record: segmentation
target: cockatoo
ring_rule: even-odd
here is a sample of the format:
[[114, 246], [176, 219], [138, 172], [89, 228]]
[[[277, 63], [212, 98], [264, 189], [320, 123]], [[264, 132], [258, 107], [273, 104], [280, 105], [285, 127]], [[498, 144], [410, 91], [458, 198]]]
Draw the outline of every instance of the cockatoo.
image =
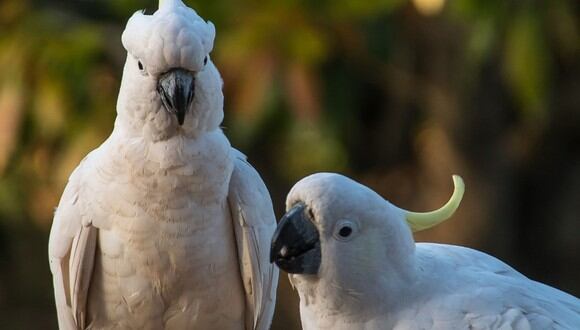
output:
[[290, 274], [290, 280], [299, 293], [301, 322], [304, 330], [411, 329], [580, 329], [580, 301], [571, 295], [529, 279], [494, 257], [472, 249], [458, 246], [414, 242], [411, 232], [428, 228], [450, 217], [458, 206], [464, 191], [463, 180], [454, 175], [455, 190], [449, 202], [439, 210], [427, 213], [410, 212], [396, 207], [368, 188], [352, 180], [338, 174], [320, 173], [302, 179], [291, 190], [286, 200], [287, 212], [280, 221], [272, 240], [271, 260]]
[[269, 243], [277, 224], [269, 194], [260, 177], [241, 153], [232, 148], [219, 127], [223, 117], [222, 79], [210, 58], [215, 32], [213, 24], [205, 21], [179, 0], [165, 0], [153, 15], [137, 12], [130, 18], [122, 35], [123, 46], [128, 51], [117, 106], [117, 116], [112, 134], [103, 144], [89, 154], [72, 173], [55, 213], [49, 241], [49, 260], [53, 276], [59, 327], [64, 329], [268, 329], [273, 315], [279, 271], [269, 261]]

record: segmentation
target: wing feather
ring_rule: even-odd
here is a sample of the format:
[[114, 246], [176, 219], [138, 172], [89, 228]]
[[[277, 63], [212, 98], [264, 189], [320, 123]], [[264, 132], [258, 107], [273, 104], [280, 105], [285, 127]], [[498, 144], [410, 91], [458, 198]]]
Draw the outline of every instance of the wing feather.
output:
[[580, 300], [564, 292], [529, 279], [498, 259], [479, 251], [463, 247], [430, 243], [416, 243], [418, 262], [429, 274], [441, 274], [427, 277], [431, 280], [436, 279], [437, 288], [428, 283], [423, 292], [432, 292], [430, 299], [425, 304], [421, 305], [409, 319], [418, 319], [423, 315], [427, 320], [424, 324], [435, 323], [441, 329], [457, 327], [475, 329], [575, 329], [580, 322]]
[[71, 176], [56, 211], [49, 239], [49, 260], [52, 273], [59, 328], [63, 330], [85, 329], [86, 325], [86, 306], [88, 293], [93, 267], [97, 241], [97, 229], [88, 222], [83, 223], [79, 198], [80, 180], [86, 161], [83, 161]]
[[273, 317], [278, 279], [278, 270], [269, 261], [269, 250], [271, 238], [275, 229], [276, 222], [270, 197], [266, 187], [255, 169], [246, 161], [246, 157], [238, 151], [233, 148], [235, 155], [235, 165], [230, 184], [228, 200], [233, 222], [240, 263], [240, 269], [246, 295], [246, 329], [263, 330], [268, 329]]

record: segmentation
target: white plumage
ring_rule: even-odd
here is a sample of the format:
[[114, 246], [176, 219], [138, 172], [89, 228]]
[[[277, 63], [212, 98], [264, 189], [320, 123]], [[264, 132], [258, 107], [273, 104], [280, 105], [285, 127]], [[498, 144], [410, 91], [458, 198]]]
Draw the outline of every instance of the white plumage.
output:
[[63, 329], [268, 329], [273, 315], [278, 272], [268, 261], [268, 247], [275, 223], [270, 196], [260, 177], [241, 153], [232, 148], [219, 127], [223, 117], [222, 79], [209, 57], [216, 30], [178, 0], [166, 0], [155, 14], [146, 16], [139, 11], [131, 17], [122, 38], [128, 53], [118, 100], [115, 127], [110, 137], [84, 159], [71, 176], [56, 211], [49, 242], [49, 260], [53, 274], [59, 326]]
[[414, 228], [426, 228], [449, 217], [458, 205], [463, 191], [462, 181], [455, 176], [456, 190], [450, 202], [439, 211], [427, 214], [423, 226], [416, 220], [422, 215], [403, 210], [393, 205], [368, 188], [340, 175], [321, 173], [304, 178], [293, 187], [287, 198], [287, 207], [289, 211], [281, 221], [274, 237], [271, 257], [281, 268], [290, 271], [290, 279], [300, 295], [300, 311], [303, 328], [307, 330], [318, 329], [348, 330], [367, 329], [580, 329], [580, 301], [571, 295], [527, 278], [496, 258], [472, 249], [450, 245], [413, 242], [409, 221], [410, 217]]

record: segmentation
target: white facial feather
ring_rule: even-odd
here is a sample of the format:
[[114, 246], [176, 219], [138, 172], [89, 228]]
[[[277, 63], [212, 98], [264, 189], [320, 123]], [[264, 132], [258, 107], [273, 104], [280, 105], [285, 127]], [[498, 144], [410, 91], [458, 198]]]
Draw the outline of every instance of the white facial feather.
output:
[[[379, 300], [383, 300], [383, 290], [400, 284], [408, 280], [412, 275], [414, 266], [413, 262], [414, 244], [410, 230], [404, 219], [403, 213], [372, 190], [352, 180], [340, 175], [329, 173], [318, 173], [300, 180], [291, 190], [287, 199], [287, 209], [299, 202], [305, 203], [312, 214], [320, 235], [322, 261], [318, 275], [314, 276], [292, 275], [291, 280], [299, 289], [312, 292], [313, 296], [325, 297], [341, 295], [341, 299], [334, 300], [340, 304], [334, 307], [360, 313], [364, 306], [358, 302], [360, 295], [364, 293], [366, 301], [364, 305], [368, 306], [369, 297], [375, 297]], [[348, 226], [352, 232], [346, 239], [338, 234], [343, 226]], [[368, 276], [379, 272], [382, 276]], [[393, 269], [393, 272], [384, 272], [384, 269]]]
[[[128, 53], [125, 65], [117, 107], [118, 117], [116, 125], [121, 127], [129, 136], [140, 136], [152, 141], [166, 140], [176, 135], [181, 134], [193, 139], [201, 133], [217, 129], [223, 118], [223, 97], [222, 88], [223, 82], [217, 69], [209, 57], [215, 36], [215, 28], [211, 22], [205, 22], [196, 12], [179, 1], [168, 1], [152, 15], [146, 15], [141, 12], [135, 13], [129, 20], [122, 36], [122, 42]], [[182, 125], [178, 125], [176, 117], [164, 109], [158, 90], [158, 78], [165, 72], [177, 68], [192, 72], [195, 77], [194, 99]]]
[[[344, 243], [359, 241], [355, 239], [359, 236], [366, 239], [361, 239], [360, 244], [371, 244], [376, 243], [388, 247], [399, 248], [401, 244], [408, 247], [412, 246], [413, 241], [410, 229], [404, 219], [404, 214], [397, 208], [370, 189], [344, 176], [331, 173], [319, 173], [307, 177], [297, 182], [288, 195], [286, 203], [287, 210], [299, 201], [304, 202], [312, 213], [322, 238], [329, 241], [332, 239]], [[336, 238], [342, 224], [349, 224], [353, 232], [349, 239]], [[367, 240], [375, 233], [380, 233], [381, 242], [374, 242]], [[401, 252], [405, 255], [411, 254], [413, 249]]]
[[122, 42], [127, 51], [146, 66], [148, 73], [155, 75], [177, 67], [197, 72], [203, 68], [205, 57], [212, 51], [215, 34], [215, 26], [210, 22], [206, 22], [192, 9], [176, 1], [174, 5], [166, 5], [151, 15], [146, 15], [141, 12], [136, 12], [129, 20], [122, 36]]

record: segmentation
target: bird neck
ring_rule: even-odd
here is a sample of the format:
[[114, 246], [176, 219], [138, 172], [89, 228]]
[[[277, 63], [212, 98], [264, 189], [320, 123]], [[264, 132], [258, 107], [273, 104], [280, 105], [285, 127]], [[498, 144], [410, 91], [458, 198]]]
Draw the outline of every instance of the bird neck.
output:
[[323, 277], [295, 275], [290, 275], [290, 281], [300, 294], [301, 308], [306, 311], [316, 311], [317, 317], [326, 318], [338, 317], [345, 322], [357, 323], [361, 320], [366, 320], [396, 312], [404, 303], [401, 298], [411, 294], [406, 291], [411, 292], [415, 282], [415, 264], [411, 256], [410, 261], [397, 266], [402, 268], [396, 270], [390, 269], [366, 269], [364, 273], [350, 279], [348, 284], [335, 280], [328, 280]]
[[108, 157], [102, 157], [98, 166], [101, 171], [108, 173], [113, 173], [115, 179], [126, 183], [127, 189], [134, 188], [152, 198], [166, 199], [178, 194], [182, 194], [184, 190], [189, 191], [190, 196], [197, 194], [206, 202], [222, 202], [227, 195], [230, 178], [234, 164], [231, 146], [222, 132], [218, 129], [203, 135], [196, 139], [189, 139], [183, 136], [176, 136], [166, 140], [155, 142], [148, 141], [141, 137], [132, 137], [119, 130], [115, 130], [105, 145]]

